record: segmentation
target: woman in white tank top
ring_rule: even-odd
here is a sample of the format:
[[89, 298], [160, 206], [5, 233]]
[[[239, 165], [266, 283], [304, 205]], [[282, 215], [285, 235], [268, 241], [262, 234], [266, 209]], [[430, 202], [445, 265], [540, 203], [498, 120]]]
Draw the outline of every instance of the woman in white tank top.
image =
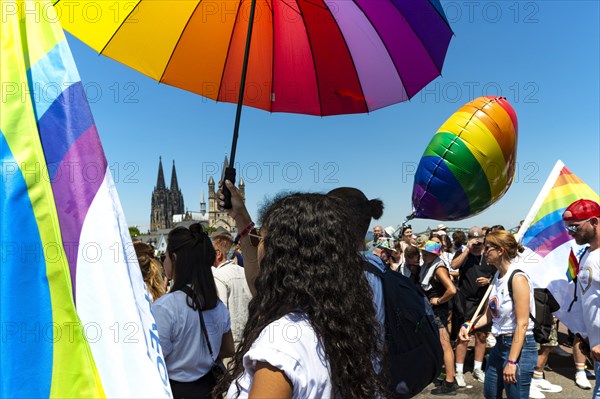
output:
[[537, 359], [537, 349], [533, 334], [534, 323], [529, 319], [530, 312], [535, 312], [533, 286], [525, 272], [515, 272], [512, 282], [512, 297], [509, 293], [508, 282], [515, 269], [512, 265], [512, 261], [523, 249], [516, 241], [511, 233], [501, 230], [486, 235], [484, 254], [487, 256], [487, 262], [498, 269], [491, 291], [486, 312], [470, 323], [465, 323], [458, 334], [462, 340], [469, 340], [468, 332], [492, 323], [492, 333], [496, 336], [497, 344], [492, 350], [487, 362], [483, 396], [487, 399], [501, 399], [503, 389], [508, 399], [528, 399], [532, 375]]

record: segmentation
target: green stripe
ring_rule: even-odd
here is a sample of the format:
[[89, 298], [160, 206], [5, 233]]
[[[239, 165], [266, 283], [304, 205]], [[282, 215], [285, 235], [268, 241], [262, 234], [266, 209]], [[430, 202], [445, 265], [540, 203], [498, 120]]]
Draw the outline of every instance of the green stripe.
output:
[[471, 214], [478, 213], [487, 207], [491, 202], [491, 193], [489, 183], [485, 173], [462, 139], [458, 136], [452, 133], [444, 132], [437, 132], [427, 147], [423, 156], [436, 156], [442, 158], [457, 180], [461, 185], [469, 201]]

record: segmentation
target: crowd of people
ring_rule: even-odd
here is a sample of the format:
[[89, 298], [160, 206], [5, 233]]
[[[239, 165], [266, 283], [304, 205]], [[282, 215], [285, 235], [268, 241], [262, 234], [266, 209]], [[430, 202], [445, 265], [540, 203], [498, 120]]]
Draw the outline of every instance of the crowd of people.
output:
[[[164, 263], [157, 262], [148, 244], [134, 243], [149, 292], [174, 398], [270, 397], [275, 398], [359, 398], [394, 397], [386, 381], [384, 296], [381, 280], [365, 269], [365, 261], [385, 273], [399, 273], [408, 279], [429, 301], [443, 352], [443, 370], [431, 395], [455, 395], [460, 387], [466, 386], [465, 375], [469, 343], [473, 345], [472, 379], [484, 384], [485, 398], [543, 398], [545, 393], [559, 392], [563, 389], [543, 378], [549, 352], [558, 345], [555, 325], [549, 342], [541, 346], [534, 341], [535, 314], [534, 287], [529, 276], [512, 263], [523, 248], [502, 225], [449, 233], [443, 224], [426, 236], [415, 236], [409, 224], [398, 230], [374, 226], [373, 240], [364, 244], [371, 220], [381, 218], [385, 206], [379, 199], [369, 199], [357, 188], [338, 188], [326, 194], [302, 193], [279, 196], [263, 207], [255, 226], [237, 189], [228, 181], [224, 183], [231, 193], [232, 208], [225, 209], [236, 222], [237, 237], [222, 234], [209, 237], [199, 224], [170, 231]], [[576, 385], [584, 389], [593, 388], [586, 376], [586, 359], [593, 360], [596, 375], [600, 374], [600, 204], [580, 199], [563, 212], [564, 226], [578, 244], [590, 245], [580, 261], [580, 281], [578, 307], [586, 324], [573, 343]], [[600, 399], [598, 382], [591, 397]], [[218, 191], [219, 205], [224, 206], [222, 190]]]

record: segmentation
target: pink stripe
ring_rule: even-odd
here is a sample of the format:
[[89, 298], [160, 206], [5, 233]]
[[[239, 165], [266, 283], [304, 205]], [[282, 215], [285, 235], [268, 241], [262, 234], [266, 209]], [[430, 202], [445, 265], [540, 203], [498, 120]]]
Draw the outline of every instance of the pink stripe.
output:
[[[295, 112], [312, 115], [321, 115], [313, 58], [305, 27], [302, 21], [302, 17], [295, 2], [272, 1], [274, 20], [274, 60], [273, 82], [275, 82], [273, 89], [274, 97], [272, 105], [272, 112], [282, 112], [293, 108]], [[289, 47], [290, 42], [295, 44]], [[297, 21], [291, 24], [290, 21]]]

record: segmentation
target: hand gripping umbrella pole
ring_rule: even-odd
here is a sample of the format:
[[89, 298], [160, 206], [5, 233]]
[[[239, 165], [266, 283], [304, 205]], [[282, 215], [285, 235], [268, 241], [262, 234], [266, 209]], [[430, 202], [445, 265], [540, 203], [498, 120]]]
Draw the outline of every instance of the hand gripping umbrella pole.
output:
[[[254, 17], [256, 4], [256, 0], [251, 0], [251, 5], [246, 42], [241, 75], [240, 87], [235, 120], [229, 164], [225, 171], [224, 179], [231, 181], [234, 185], [236, 180], [235, 157], [242, 109], [249, 56], [251, 40], [253, 28]], [[228, 210], [232, 208], [230, 191], [223, 182], [222, 190], [224, 195], [224, 208]]]

